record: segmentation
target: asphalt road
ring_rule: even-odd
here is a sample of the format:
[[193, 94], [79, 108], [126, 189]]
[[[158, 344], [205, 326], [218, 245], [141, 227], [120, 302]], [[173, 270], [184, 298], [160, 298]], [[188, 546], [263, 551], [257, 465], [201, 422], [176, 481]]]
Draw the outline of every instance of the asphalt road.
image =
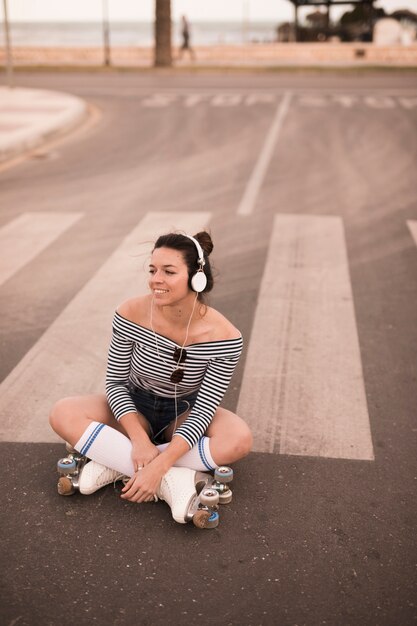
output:
[[[256, 330], [265, 269], [277, 251], [271, 244], [276, 216], [299, 216], [302, 233], [307, 216], [318, 218], [318, 246], [309, 253], [315, 264], [323, 247], [321, 223], [344, 225], [339, 246], [346, 253], [355, 335], [338, 331], [337, 350], [319, 353], [322, 365], [316, 380], [328, 405], [336, 407], [343, 391], [333, 389], [324, 373], [335, 367], [335, 352], [343, 369], [343, 352], [356, 341], [374, 458], [281, 453], [279, 446], [255, 452], [235, 466], [234, 502], [223, 509], [219, 529], [203, 532], [173, 523], [165, 503], [140, 507], [120, 502], [111, 486], [89, 497], [60, 498], [55, 492], [55, 463], [63, 448], [59, 443], [7, 438], [0, 444], [3, 458], [2, 624], [171, 624], [292, 625], [340, 624], [405, 625], [416, 623], [415, 514], [416, 454], [417, 255], [416, 240], [417, 84], [415, 73], [343, 74], [162, 74], [18, 74], [19, 85], [68, 91], [88, 100], [96, 112], [96, 122], [0, 175], [1, 199], [0, 228], [25, 212], [82, 213], [82, 217], [0, 287], [0, 372], [6, 392], [10, 375], [29, 376], [34, 386], [21, 385], [19, 405], [28, 417], [54, 382], [39, 375], [27, 354], [49, 336], [50, 328], [147, 214], [209, 212], [219, 279], [211, 301], [241, 329], [247, 347], [224, 404], [236, 410], [251, 355], [249, 347]], [[87, 310], [68, 329], [68, 347], [76, 330], [94, 311]], [[290, 270], [280, 257], [277, 276]], [[71, 360], [63, 356], [61, 368], [71, 371]], [[326, 324], [319, 341], [327, 341]], [[338, 320], [337, 307], [328, 319]]]

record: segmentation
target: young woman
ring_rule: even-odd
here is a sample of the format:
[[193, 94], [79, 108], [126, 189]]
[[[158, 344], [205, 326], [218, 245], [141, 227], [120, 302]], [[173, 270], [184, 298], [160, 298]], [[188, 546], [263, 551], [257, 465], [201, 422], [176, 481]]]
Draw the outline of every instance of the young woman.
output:
[[204, 295], [213, 289], [213, 279], [209, 258], [213, 246], [210, 235], [205, 231], [193, 236], [173, 233], [159, 237], [154, 246], [149, 267], [149, 295], [133, 298], [120, 305], [115, 314], [109, 356], [105, 395], [64, 398], [54, 406], [50, 418], [51, 426], [59, 435], [92, 461], [85, 465], [80, 478], [80, 492], [88, 494], [124, 475], [130, 477], [122, 492], [122, 498], [135, 502], [151, 501], [158, 492], [162, 478], [174, 466], [206, 471], [225, 464], [230, 464], [245, 456], [251, 450], [252, 440], [249, 428], [238, 416], [219, 406], [230, 381], [242, 349], [242, 335], [222, 314], [204, 303]]

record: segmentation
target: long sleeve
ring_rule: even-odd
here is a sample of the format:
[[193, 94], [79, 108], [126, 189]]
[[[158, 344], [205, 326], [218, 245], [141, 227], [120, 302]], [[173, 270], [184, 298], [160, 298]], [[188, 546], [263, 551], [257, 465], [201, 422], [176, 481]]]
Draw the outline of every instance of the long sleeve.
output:
[[180, 436], [189, 444], [190, 448], [194, 446], [198, 440], [205, 432], [210, 424], [217, 409], [227, 389], [240, 356], [242, 344], [242, 340], [240, 338], [240, 344], [233, 357], [225, 358], [215, 358], [210, 361], [207, 368], [195, 403], [188, 417], [182, 425], [176, 430], [174, 434]]
[[113, 413], [117, 420], [127, 413], [132, 412], [137, 412], [136, 408], [128, 392], [128, 386], [133, 348], [133, 341], [120, 335], [113, 329], [113, 334], [109, 350], [106, 380], [106, 394], [109, 405]]

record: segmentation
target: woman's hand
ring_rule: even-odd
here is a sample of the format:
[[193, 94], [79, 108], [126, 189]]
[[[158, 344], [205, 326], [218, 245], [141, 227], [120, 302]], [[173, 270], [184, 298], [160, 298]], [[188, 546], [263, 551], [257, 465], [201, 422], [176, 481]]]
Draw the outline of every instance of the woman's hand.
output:
[[132, 441], [132, 451], [131, 456], [133, 464], [134, 470], [136, 471], [146, 466], [150, 463], [159, 455], [159, 451], [157, 447], [147, 438], [143, 438]]
[[153, 501], [156, 494], [159, 488], [161, 480], [166, 470], [158, 462], [154, 460], [136, 472], [122, 490], [121, 498], [133, 502], [139, 503]]
[[[189, 449], [188, 445], [181, 437], [175, 436], [166, 449], [161, 454], [156, 447], [157, 455], [141, 469], [136, 472], [122, 490], [121, 498], [134, 502], [143, 502], [152, 501], [157, 493], [162, 478], [182, 455], [184, 455]], [[150, 445], [153, 447], [149, 440]], [[135, 444], [132, 442], [135, 448]]]

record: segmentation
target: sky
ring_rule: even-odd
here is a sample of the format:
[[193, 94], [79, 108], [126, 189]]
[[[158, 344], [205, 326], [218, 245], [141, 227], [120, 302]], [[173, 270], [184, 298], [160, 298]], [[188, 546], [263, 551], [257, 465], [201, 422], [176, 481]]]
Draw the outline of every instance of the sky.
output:
[[[114, 21], [152, 21], [154, 17], [154, 0], [7, 0], [9, 21], [97, 21], [101, 20], [103, 2], [107, 1], [110, 19]], [[290, 0], [172, 0], [172, 18], [176, 22], [182, 14], [186, 14], [190, 21], [240, 21], [244, 18], [253, 21], [264, 21], [280, 22], [293, 19], [294, 10]], [[417, 13], [417, 0], [376, 0], [375, 6], [383, 8], [388, 13], [400, 8], [406, 8]], [[340, 13], [350, 10], [348, 6], [333, 8], [332, 11]], [[0, 5], [0, 18], [3, 19], [3, 1]], [[311, 6], [308, 11], [313, 10]]]

